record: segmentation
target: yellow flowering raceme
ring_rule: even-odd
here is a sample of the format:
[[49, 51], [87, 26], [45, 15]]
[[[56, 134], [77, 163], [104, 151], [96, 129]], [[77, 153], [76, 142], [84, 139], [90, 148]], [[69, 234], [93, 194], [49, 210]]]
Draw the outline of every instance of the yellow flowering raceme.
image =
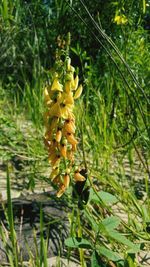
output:
[[[57, 197], [60, 197], [65, 191], [68, 187], [70, 182], [71, 175], [70, 171], [73, 170], [74, 160], [74, 155], [78, 142], [75, 136], [75, 132], [76, 128], [75, 123], [75, 117], [73, 111], [76, 98], [77, 99], [81, 96], [83, 88], [82, 85], [79, 85], [79, 79], [78, 75], [75, 75], [75, 70], [73, 66], [71, 66], [71, 60], [69, 57], [60, 70], [60, 68], [53, 69], [52, 75], [51, 84], [44, 89], [44, 93], [46, 108], [47, 109], [44, 116], [45, 124], [46, 131], [45, 132], [44, 141], [48, 151], [48, 160], [52, 167], [50, 178], [58, 187]], [[74, 181], [85, 181], [84, 176], [79, 175], [79, 172], [74, 172]], [[63, 163], [65, 167], [62, 168]]]

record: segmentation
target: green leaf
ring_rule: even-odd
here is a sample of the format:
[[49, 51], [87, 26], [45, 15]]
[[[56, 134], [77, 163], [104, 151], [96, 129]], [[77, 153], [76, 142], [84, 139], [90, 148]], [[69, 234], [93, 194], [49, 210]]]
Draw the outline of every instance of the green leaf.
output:
[[99, 202], [102, 200], [106, 205], [111, 204], [113, 204], [117, 202], [118, 201], [116, 197], [113, 195], [107, 192], [103, 191], [102, 191], [95, 193], [93, 189], [92, 189], [90, 193], [90, 201]]
[[98, 267], [99, 265], [97, 257], [97, 253], [95, 250], [92, 254], [91, 261], [91, 267]]
[[121, 220], [117, 217], [116, 216], [112, 216], [110, 217], [109, 217], [103, 220], [99, 225], [100, 226], [104, 226], [107, 231], [111, 231], [117, 227], [120, 223]]
[[109, 237], [110, 237], [115, 240], [118, 241], [118, 242], [123, 244], [127, 246], [132, 249], [136, 249], [136, 251], [139, 251], [139, 246], [133, 243], [129, 240], [122, 234], [121, 234], [116, 231], [112, 231], [110, 232], [109, 233]]
[[72, 248], [84, 248], [88, 249], [92, 248], [92, 247], [91, 243], [87, 240], [82, 238], [76, 237], [69, 237], [71, 238], [67, 238], [65, 241], [65, 245]]
[[146, 0], [143, 0], [143, 12], [145, 15], [146, 9]]
[[122, 259], [118, 253], [114, 252], [109, 249], [105, 248], [104, 246], [100, 246], [97, 251], [98, 253], [104, 256], [110, 260], [115, 262], [118, 261], [122, 260]]
[[89, 215], [85, 209], [84, 212], [85, 217], [86, 215], [86, 220], [88, 220], [91, 225], [93, 230], [96, 232], [100, 231], [99, 230], [99, 228], [97, 222], [94, 218], [91, 218], [93, 217]]
[[106, 267], [107, 263], [104, 261], [103, 260], [101, 256], [99, 255], [98, 255], [97, 251], [93, 251], [93, 253], [91, 259], [91, 267]]

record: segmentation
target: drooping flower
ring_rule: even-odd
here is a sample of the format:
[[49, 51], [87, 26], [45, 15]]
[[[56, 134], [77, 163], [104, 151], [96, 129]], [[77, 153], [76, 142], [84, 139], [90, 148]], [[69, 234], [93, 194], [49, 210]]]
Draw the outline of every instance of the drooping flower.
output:
[[76, 91], [74, 97], [74, 99], [76, 99], [80, 97], [82, 93], [83, 89], [82, 85], [80, 85]]
[[77, 183], [77, 181], [81, 181], [81, 182], [86, 180], [86, 178], [82, 175], [80, 174], [79, 170], [76, 170], [74, 174], [74, 178]]

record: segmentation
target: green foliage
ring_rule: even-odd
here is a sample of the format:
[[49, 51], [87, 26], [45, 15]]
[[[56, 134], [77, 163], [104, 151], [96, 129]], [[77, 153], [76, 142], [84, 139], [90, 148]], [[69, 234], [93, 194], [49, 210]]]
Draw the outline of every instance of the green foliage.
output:
[[[149, 241], [150, 204], [149, 173], [149, 109], [150, 45], [149, 30], [145, 28], [145, 16], [149, 15], [149, 1], [97, 1], [64, 1], [60, 0], [42, 1], [3, 0], [0, 4], [0, 104], [1, 111], [0, 118], [0, 156], [3, 161], [12, 161], [15, 154], [27, 159], [28, 171], [19, 171], [20, 175], [26, 176], [28, 180], [22, 187], [33, 190], [38, 180], [45, 180], [49, 182], [45, 174], [45, 151], [42, 144], [43, 132], [43, 114], [44, 110], [43, 95], [43, 88], [50, 78], [48, 72], [52, 65], [58, 45], [58, 36], [63, 40], [68, 32], [71, 32], [72, 39], [70, 53], [73, 65], [78, 69], [80, 80], [84, 85], [83, 96], [75, 109], [77, 125], [76, 131], [80, 139], [80, 149], [79, 162], [88, 169], [88, 178], [86, 186], [91, 188], [88, 203], [79, 210], [69, 190], [68, 203], [74, 210], [69, 216], [71, 224], [70, 236], [66, 239], [65, 244], [69, 249], [69, 253], [79, 250], [79, 255], [82, 267], [90, 263], [92, 267], [103, 266], [132, 267], [138, 266], [136, 254], [141, 252], [144, 246], [148, 251]], [[11, 197], [10, 181], [11, 171], [7, 170], [7, 190], [8, 208], [6, 212], [9, 229], [5, 232], [1, 224], [0, 232], [7, 254], [10, 266], [25, 266], [21, 259], [14, 228], [14, 224]], [[47, 266], [47, 253], [48, 243], [43, 234], [43, 213], [41, 207], [40, 218], [40, 252], [37, 247], [36, 232], [34, 240], [36, 251], [36, 260], [30, 251], [30, 247], [26, 244], [30, 256], [31, 266]], [[144, 200], [139, 199], [141, 188], [138, 193], [135, 193], [135, 183], [142, 177], [138, 185], [144, 188]], [[121, 208], [126, 218], [122, 218], [120, 213], [116, 213], [116, 206]], [[115, 21], [116, 16], [126, 18], [126, 24], [120, 19], [118, 25]], [[16, 120], [22, 121], [20, 113], [27, 124], [25, 128], [24, 120], [19, 128]], [[9, 231], [10, 247], [7, 242], [7, 231]]]

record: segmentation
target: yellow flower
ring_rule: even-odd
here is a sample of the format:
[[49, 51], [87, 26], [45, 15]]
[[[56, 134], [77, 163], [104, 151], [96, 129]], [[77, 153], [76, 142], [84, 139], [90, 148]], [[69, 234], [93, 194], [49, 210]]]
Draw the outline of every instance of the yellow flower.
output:
[[59, 172], [59, 168], [57, 167], [55, 168], [53, 168], [51, 173], [50, 176], [51, 181], [52, 180], [57, 176], [58, 176]]
[[123, 25], [127, 23], [128, 21], [125, 15], [121, 14], [123, 15], [116, 15], [114, 19], [114, 21], [117, 25], [121, 25], [122, 24]]
[[72, 85], [71, 81], [66, 81], [65, 84], [65, 89], [66, 93], [69, 93], [71, 90], [71, 83]]
[[70, 182], [70, 178], [69, 174], [66, 173], [64, 176], [64, 184], [65, 188], [68, 188]]
[[51, 87], [51, 91], [61, 91], [62, 92], [63, 91], [63, 87], [61, 83], [60, 85], [60, 81], [59, 83], [58, 78], [55, 78], [53, 82]]
[[60, 198], [64, 193], [66, 189], [65, 185], [63, 184], [62, 184], [58, 192], [57, 193], [57, 197]]
[[71, 145], [76, 145], [78, 142], [75, 138], [73, 134], [72, 133], [68, 133], [67, 131], [66, 136], [66, 137], [68, 141]]
[[49, 117], [56, 117], [60, 118], [61, 116], [61, 111], [60, 104], [58, 103], [54, 103], [49, 109], [49, 113], [48, 111]]
[[63, 117], [61, 118], [67, 119], [69, 114], [72, 110], [72, 105], [63, 103], [61, 104], [60, 105], [60, 115], [61, 113], [60, 117]]
[[45, 87], [44, 92], [44, 98], [46, 103], [52, 102], [51, 101], [47, 88], [47, 87]]
[[60, 141], [62, 137], [62, 133], [61, 129], [58, 128], [57, 132], [56, 133], [56, 141], [59, 142], [60, 142]]
[[63, 157], [66, 158], [67, 154], [67, 148], [66, 144], [61, 144], [60, 147], [60, 152]]
[[61, 157], [60, 159], [60, 155], [56, 155], [51, 161], [51, 165], [54, 167], [57, 167], [59, 165]]
[[83, 89], [82, 85], [80, 85], [76, 91], [74, 97], [74, 99], [76, 99], [80, 97], [82, 93]]
[[66, 131], [67, 132], [71, 133], [75, 133], [75, 129], [76, 129], [75, 125], [73, 121], [69, 119], [67, 119], [64, 124], [64, 128]]
[[74, 102], [74, 100], [72, 92], [65, 93], [65, 91], [62, 95], [62, 100], [64, 104], [65, 102], [66, 106], [67, 104], [72, 105], [72, 109], [73, 108]]
[[77, 74], [74, 80], [74, 81], [71, 82], [72, 88], [72, 90], [76, 90], [78, 86], [79, 78]]
[[85, 181], [86, 180], [84, 176], [80, 174], [79, 170], [78, 169], [76, 172], [75, 170], [74, 177], [74, 178], [76, 182], [79, 181]]

